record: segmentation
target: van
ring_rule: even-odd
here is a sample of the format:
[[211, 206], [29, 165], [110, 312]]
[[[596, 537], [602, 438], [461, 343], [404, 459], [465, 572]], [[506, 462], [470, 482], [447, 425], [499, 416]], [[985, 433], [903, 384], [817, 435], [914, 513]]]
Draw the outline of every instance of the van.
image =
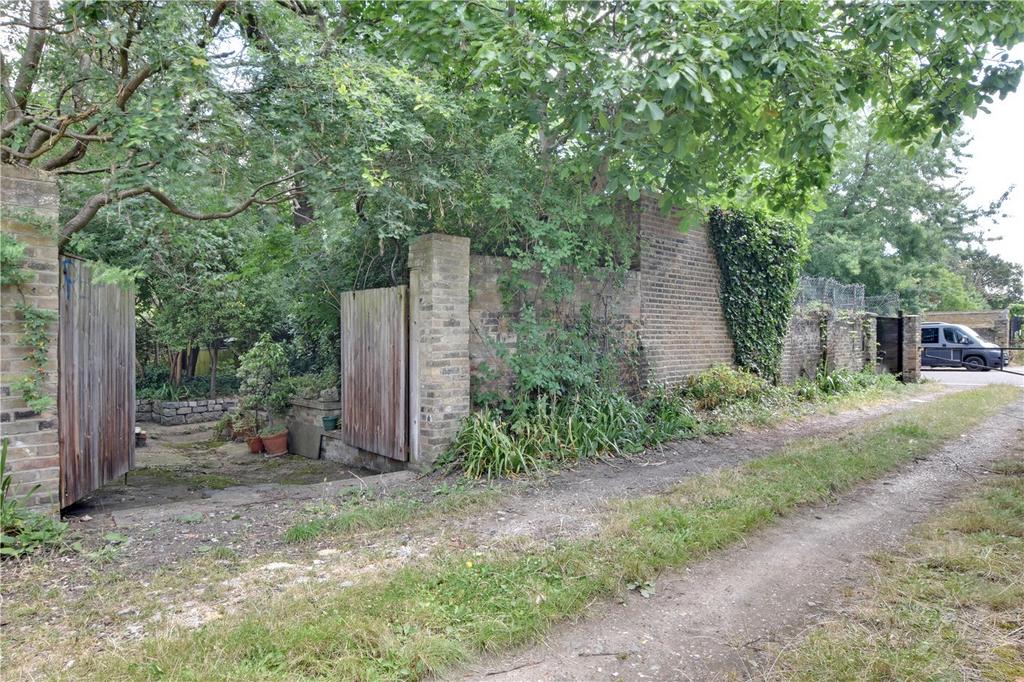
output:
[[921, 325], [921, 366], [926, 367], [964, 367], [970, 370], [988, 370], [994, 368], [1004, 368], [1009, 362], [1009, 354], [993, 343], [981, 340], [980, 336], [972, 329], [963, 325], [940, 322], [932, 322]]

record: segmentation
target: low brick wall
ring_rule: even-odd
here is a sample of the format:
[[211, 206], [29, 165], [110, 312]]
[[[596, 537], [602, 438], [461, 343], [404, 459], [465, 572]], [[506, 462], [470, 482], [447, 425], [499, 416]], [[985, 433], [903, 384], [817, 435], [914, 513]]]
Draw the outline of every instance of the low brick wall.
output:
[[288, 429], [288, 448], [290, 453], [297, 454], [313, 459], [321, 458], [321, 437], [324, 433], [322, 419], [327, 416], [340, 416], [342, 404], [338, 399], [328, 401], [309, 399], [293, 398], [291, 408], [287, 416], [286, 425]]
[[[830, 370], [841, 369], [856, 371], [875, 366], [877, 325], [875, 316], [870, 313], [841, 313], [833, 316], [826, 311], [797, 311], [791, 319], [783, 347], [780, 374], [783, 383], [792, 383], [800, 378], [814, 379], [824, 356]], [[826, 348], [821, 347], [824, 339]]]
[[165, 401], [140, 399], [136, 401], [136, 422], [153, 422], [166, 426], [216, 421], [236, 407], [237, 399], [232, 397], [209, 400]]

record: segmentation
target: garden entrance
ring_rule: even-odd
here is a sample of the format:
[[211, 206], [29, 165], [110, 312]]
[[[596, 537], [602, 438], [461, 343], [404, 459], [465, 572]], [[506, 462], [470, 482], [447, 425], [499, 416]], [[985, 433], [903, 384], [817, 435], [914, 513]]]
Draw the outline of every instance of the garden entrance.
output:
[[343, 439], [351, 447], [405, 463], [409, 458], [409, 379], [408, 288], [404, 286], [347, 292], [342, 294], [340, 307], [341, 341], [340, 367], [342, 414], [340, 427]]

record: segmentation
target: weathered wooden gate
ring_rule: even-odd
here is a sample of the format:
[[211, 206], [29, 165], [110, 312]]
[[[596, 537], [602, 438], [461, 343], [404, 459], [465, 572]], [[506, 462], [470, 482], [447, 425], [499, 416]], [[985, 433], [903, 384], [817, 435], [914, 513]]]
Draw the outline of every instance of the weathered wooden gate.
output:
[[58, 353], [59, 362], [58, 401], [61, 506], [69, 505], [106, 483], [126, 474], [134, 465], [135, 380], [134, 376], [135, 324], [135, 303], [133, 293], [116, 285], [95, 283], [88, 263], [76, 258], [61, 256]]
[[408, 461], [408, 295], [406, 286], [346, 292], [341, 295], [341, 365], [342, 435], [349, 445], [399, 461]]

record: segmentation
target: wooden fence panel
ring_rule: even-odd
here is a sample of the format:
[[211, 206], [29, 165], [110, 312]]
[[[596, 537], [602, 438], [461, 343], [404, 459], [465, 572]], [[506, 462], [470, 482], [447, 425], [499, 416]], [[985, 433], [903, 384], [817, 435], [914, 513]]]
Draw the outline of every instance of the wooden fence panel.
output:
[[59, 390], [58, 407], [62, 506], [70, 505], [101, 486], [127, 473], [134, 465], [135, 380], [134, 374], [135, 326], [135, 302], [133, 293], [115, 285], [94, 283], [88, 263], [75, 258], [61, 256], [59, 344]]
[[408, 461], [408, 317], [407, 286], [344, 292], [341, 298], [341, 370], [342, 428], [344, 440], [352, 446], [400, 461]]

